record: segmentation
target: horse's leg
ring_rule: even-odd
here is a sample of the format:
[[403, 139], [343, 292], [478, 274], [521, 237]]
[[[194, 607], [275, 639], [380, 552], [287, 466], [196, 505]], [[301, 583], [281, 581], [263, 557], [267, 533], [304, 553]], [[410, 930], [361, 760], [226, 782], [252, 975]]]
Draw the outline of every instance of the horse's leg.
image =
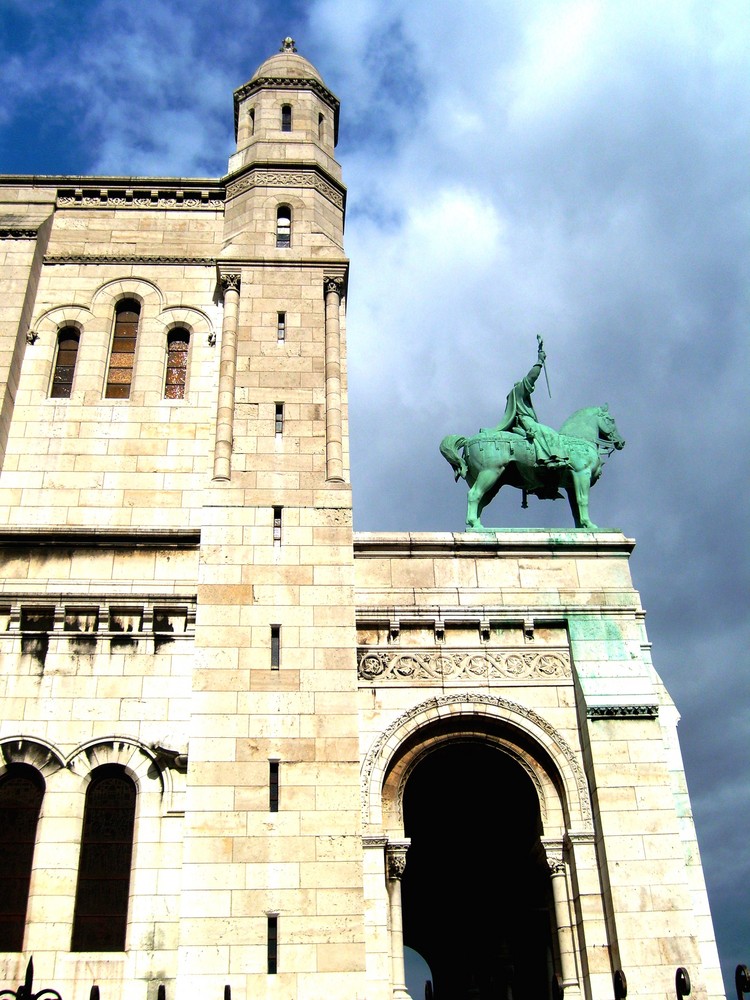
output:
[[466, 522], [468, 528], [482, 528], [480, 516], [485, 504], [484, 500], [485, 496], [495, 483], [503, 470], [494, 468], [479, 470], [473, 485], [470, 489], [468, 494], [467, 517]]
[[586, 467], [583, 471], [573, 471], [572, 476], [575, 495], [576, 505], [578, 509], [577, 514], [573, 510], [576, 526], [578, 527], [596, 531], [597, 527], [590, 519], [589, 516], [588, 504], [591, 481], [591, 469]]
[[581, 527], [579, 511], [575, 487], [571, 482], [571, 486], [566, 486], [565, 488], [574, 522], [575, 527]]

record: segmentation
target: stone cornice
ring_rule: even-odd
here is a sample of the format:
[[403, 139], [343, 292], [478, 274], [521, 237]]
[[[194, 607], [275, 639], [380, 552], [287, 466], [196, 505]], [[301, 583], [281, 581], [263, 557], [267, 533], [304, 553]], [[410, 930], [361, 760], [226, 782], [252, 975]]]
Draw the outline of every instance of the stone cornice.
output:
[[40, 545], [60, 546], [121, 547], [138, 547], [192, 548], [200, 545], [200, 528], [156, 528], [132, 529], [122, 528], [107, 530], [92, 529], [84, 527], [25, 527], [16, 529], [9, 527], [0, 528], [0, 545], [18, 545], [29, 547]]
[[245, 170], [226, 181], [226, 199], [232, 198], [245, 191], [255, 187], [288, 187], [311, 188], [317, 191], [338, 208], [344, 211], [346, 200], [346, 189], [317, 166], [301, 166], [291, 167], [287, 165], [271, 164], [251, 165]]
[[576, 555], [616, 555], [629, 556], [636, 544], [617, 530], [591, 531], [583, 529], [504, 529], [493, 531], [457, 533], [445, 532], [354, 532], [354, 558], [423, 556], [451, 558], [458, 556], [490, 557], [509, 554], [543, 556], [553, 552]]

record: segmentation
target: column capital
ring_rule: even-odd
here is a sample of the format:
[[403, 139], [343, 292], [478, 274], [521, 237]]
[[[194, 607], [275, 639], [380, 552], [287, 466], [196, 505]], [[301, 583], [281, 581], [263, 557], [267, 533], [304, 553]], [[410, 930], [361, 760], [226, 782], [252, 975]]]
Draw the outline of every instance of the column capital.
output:
[[545, 838], [541, 838], [541, 845], [551, 876], [564, 875], [566, 870], [566, 866], [564, 856], [564, 844], [562, 840], [554, 840]]
[[387, 876], [389, 880], [401, 881], [406, 863], [406, 856], [411, 843], [410, 839], [395, 841], [389, 841], [386, 846], [386, 856]]
[[326, 276], [324, 279], [324, 291], [326, 295], [330, 293], [335, 293], [341, 298], [343, 292], [344, 280], [341, 276]]
[[222, 272], [220, 275], [220, 281], [222, 288], [225, 292], [229, 290], [239, 291], [241, 282], [241, 274], [238, 272], [232, 271], [234, 272]]

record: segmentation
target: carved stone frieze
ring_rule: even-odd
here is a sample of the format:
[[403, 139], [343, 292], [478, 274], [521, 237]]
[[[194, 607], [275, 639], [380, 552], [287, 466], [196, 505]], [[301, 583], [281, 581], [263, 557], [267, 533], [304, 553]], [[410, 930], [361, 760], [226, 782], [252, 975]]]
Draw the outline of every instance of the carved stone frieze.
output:
[[490, 678], [519, 679], [557, 679], [571, 677], [570, 655], [565, 650], [479, 650], [475, 649], [451, 650], [443, 648], [433, 649], [374, 649], [367, 647], [358, 647], [358, 677], [363, 681], [398, 682], [460, 680], [472, 680], [485, 681]]
[[319, 192], [338, 208], [343, 208], [344, 202], [344, 197], [343, 193], [325, 180], [316, 170], [284, 170], [276, 169], [256, 168], [251, 170], [227, 186], [227, 197], [231, 198], [245, 191], [255, 187], [294, 187], [311, 188]]
[[0, 239], [12, 239], [35, 240], [38, 234], [36, 229], [28, 228], [0, 227]]
[[212, 189], [134, 189], [123, 187], [95, 187], [97, 188], [59, 189], [56, 201], [57, 208], [88, 208], [105, 207], [125, 209], [213, 209], [222, 208], [225, 196], [224, 190], [219, 187]]
[[184, 256], [125, 254], [110, 255], [100, 254], [51, 254], [44, 257], [44, 263], [49, 265], [72, 264], [135, 264], [158, 265], [186, 265], [215, 266], [216, 258]]
[[653, 719], [658, 717], [659, 711], [658, 705], [650, 704], [646, 705], [622, 705], [592, 706], [587, 709], [587, 716], [590, 720], [613, 719], [630, 719], [635, 718], [644, 719]]

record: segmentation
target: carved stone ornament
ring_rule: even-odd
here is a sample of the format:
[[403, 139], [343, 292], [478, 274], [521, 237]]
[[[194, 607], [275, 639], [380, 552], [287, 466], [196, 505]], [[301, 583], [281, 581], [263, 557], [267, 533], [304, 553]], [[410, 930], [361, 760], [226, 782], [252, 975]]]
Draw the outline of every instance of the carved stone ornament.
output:
[[39, 334], [35, 331], [30, 329], [27, 332], [25, 337], [27, 344], [32, 345], [36, 343], [39, 338]]
[[283, 40], [279, 51], [283, 53], [286, 52], [297, 53], [297, 48], [295, 42], [291, 37], [287, 36]]
[[570, 658], [566, 651], [497, 650], [395, 649], [372, 649], [360, 646], [357, 653], [359, 678], [366, 681], [393, 682], [460, 680], [485, 680], [489, 678], [523, 679], [532, 678], [567, 678], [571, 676]]
[[49, 254], [44, 256], [44, 264], [49, 265], [76, 264], [131, 264], [216, 266], [216, 258], [207, 257], [130, 254], [101, 254]]
[[339, 277], [326, 277], [324, 280], [324, 289], [326, 295], [334, 293], [341, 297], [343, 289], [343, 279]]
[[389, 843], [386, 848], [387, 876], [389, 880], [399, 880], [402, 878], [406, 864], [406, 857], [408, 849], [407, 845]]
[[239, 292], [241, 281], [241, 275], [237, 272], [232, 272], [228, 273], [222, 273], [220, 280], [222, 287], [225, 292], [230, 290]]
[[455, 710], [465, 706], [474, 715], [481, 706], [500, 711], [513, 721], [513, 717], [524, 718], [545, 733], [565, 759], [577, 789], [581, 814], [580, 821], [586, 829], [591, 825], [592, 811], [587, 778], [578, 760], [576, 752], [550, 723], [532, 709], [503, 697], [473, 691], [440, 695], [413, 706], [391, 722], [376, 739], [367, 754], [362, 767], [362, 817], [365, 827], [369, 822], [370, 810], [371, 778], [377, 764], [382, 764], [390, 741], [400, 732], [403, 739], [413, 731], [410, 724], [420, 719], [432, 718], [434, 713], [442, 708], [454, 708], [454, 715], [458, 716]]
[[37, 238], [38, 232], [36, 229], [28, 228], [6, 227], [0, 227], [0, 239], [32, 240]]
[[659, 707], [655, 704], [647, 705], [624, 705], [592, 706], [587, 709], [587, 716], [590, 720], [615, 719], [619, 720], [636, 718], [641, 719], [654, 719], [658, 717]]
[[339, 190], [320, 176], [315, 169], [302, 169], [290, 170], [270, 169], [257, 167], [250, 170], [242, 176], [228, 185], [227, 190], [227, 197], [232, 198], [245, 191], [257, 187], [291, 187], [310, 188], [317, 191], [338, 208], [343, 208], [344, 202], [343, 192]]
[[123, 186], [58, 189], [56, 201], [57, 208], [99, 208], [103, 206], [120, 209], [191, 209], [220, 209], [225, 199], [225, 191], [221, 185], [210, 188], [178, 189], [136, 189]]

